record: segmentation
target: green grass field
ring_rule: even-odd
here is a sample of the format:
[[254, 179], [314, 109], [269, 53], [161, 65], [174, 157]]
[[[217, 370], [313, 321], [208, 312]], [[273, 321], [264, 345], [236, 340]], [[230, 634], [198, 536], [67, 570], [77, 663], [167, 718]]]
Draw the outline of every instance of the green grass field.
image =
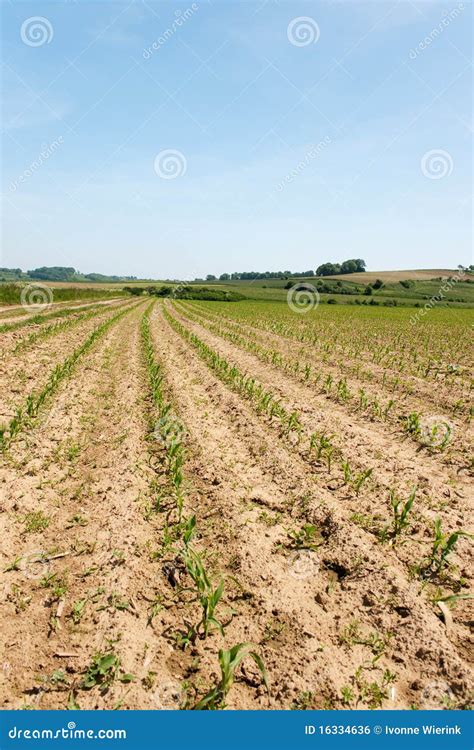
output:
[[[147, 280], [115, 283], [53, 282], [39, 282], [52, 290], [54, 302], [87, 299], [102, 299], [125, 294], [124, 287], [145, 289], [152, 287], [204, 286], [211, 289], [226, 292], [236, 292], [252, 300], [286, 301], [290, 291], [287, 286], [309, 285], [318, 290], [321, 303], [381, 306], [401, 306], [420, 307], [427, 305], [462, 307], [474, 307], [474, 274], [466, 272], [462, 277], [457, 271], [435, 270], [411, 272], [406, 271], [354, 274], [353, 280], [350, 276], [332, 277], [311, 277], [284, 279], [266, 279], [225, 281], [197, 281], [187, 282], [151, 281]], [[21, 303], [21, 290], [26, 282], [0, 283], [0, 305], [12, 305]], [[383, 284], [376, 288], [378, 279]]]
[[[324, 290], [330, 287], [332, 291], [320, 291], [321, 302], [326, 303], [330, 300], [337, 304], [389, 304], [395, 302], [400, 305], [422, 306], [433, 298], [440, 297], [435, 303], [439, 306], [451, 305], [469, 307], [474, 306], [474, 275], [466, 275], [465, 280], [455, 282], [448, 288], [446, 281], [436, 280], [410, 280], [386, 283], [379, 289], [373, 289], [370, 295], [366, 294], [366, 290], [369, 285], [331, 278], [312, 278], [290, 279], [292, 286], [300, 284], [313, 286], [317, 289], [321, 282]], [[236, 290], [250, 299], [276, 301], [286, 301], [289, 290], [285, 288], [287, 280], [269, 280], [214, 282], [206, 282], [206, 286], [226, 290]], [[377, 280], [371, 277], [370, 285]], [[376, 278], [384, 278], [382, 274]]]

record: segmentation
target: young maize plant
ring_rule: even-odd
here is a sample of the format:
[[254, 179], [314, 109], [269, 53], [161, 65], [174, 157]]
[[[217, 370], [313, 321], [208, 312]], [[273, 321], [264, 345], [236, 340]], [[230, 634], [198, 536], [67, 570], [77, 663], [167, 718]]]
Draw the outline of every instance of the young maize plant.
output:
[[373, 472], [372, 468], [366, 470], [361, 472], [354, 477], [352, 481], [352, 485], [357, 495], [358, 495], [364, 483], [369, 479]]
[[261, 674], [264, 684], [269, 692], [269, 684], [268, 677], [265, 666], [262, 659], [256, 652], [251, 650], [252, 645], [248, 643], [240, 643], [227, 650], [219, 650], [219, 661], [221, 672], [221, 677], [217, 685], [210, 690], [193, 708], [193, 710], [223, 710], [226, 706], [225, 701], [234, 681], [236, 671], [244, 659], [249, 656], [253, 659]]
[[359, 473], [354, 476], [352, 470], [348, 461], [344, 461], [341, 465], [344, 475], [344, 483], [347, 485], [352, 486], [358, 496], [364, 483], [369, 479], [373, 472], [372, 468], [363, 471]]
[[214, 587], [205, 569], [201, 555], [189, 546], [189, 537], [182, 554], [187, 572], [191, 578], [194, 584], [202, 610], [201, 619], [197, 625], [192, 627], [183, 641], [184, 645], [188, 643], [194, 643], [197, 637], [206, 638], [212, 625], [217, 629], [221, 635], [224, 635], [223, 625], [215, 618], [215, 611], [224, 591], [224, 583], [223, 578], [216, 587]]
[[145, 360], [147, 368], [151, 398], [153, 406], [156, 411], [154, 416], [159, 418], [157, 422], [154, 418], [150, 417], [150, 428], [149, 435], [150, 439], [158, 436], [161, 444], [165, 451], [165, 458], [167, 466], [167, 471], [175, 500], [179, 525], [182, 519], [184, 501], [183, 492], [183, 466], [185, 458], [185, 453], [182, 438], [184, 434], [184, 428], [173, 414], [171, 404], [166, 401], [163, 389], [163, 376], [161, 367], [156, 360], [151, 336], [149, 315], [153, 304], [146, 309], [141, 322], [141, 334]]
[[403, 503], [401, 498], [397, 496], [394, 490], [391, 490], [390, 495], [390, 502], [393, 514], [392, 525], [391, 527], [386, 527], [382, 532], [382, 542], [389, 538], [390, 538], [394, 545], [397, 539], [409, 525], [408, 517], [414, 502], [416, 494], [416, 488], [414, 488], [407, 501]]
[[462, 530], [456, 531], [450, 534], [444, 534], [442, 530], [441, 519], [436, 519], [434, 526], [435, 537], [433, 542], [431, 551], [425, 563], [422, 567], [422, 571], [425, 576], [430, 573], [435, 575], [440, 573], [443, 569], [449, 565], [448, 557], [454, 550], [460, 538], [463, 537], [474, 539], [474, 535]]
[[421, 415], [416, 412], [411, 412], [408, 416], [404, 418], [404, 428], [407, 433], [411, 435], [415, 438], [418, 438], [421, 434], [421, 423], [420, 419]]

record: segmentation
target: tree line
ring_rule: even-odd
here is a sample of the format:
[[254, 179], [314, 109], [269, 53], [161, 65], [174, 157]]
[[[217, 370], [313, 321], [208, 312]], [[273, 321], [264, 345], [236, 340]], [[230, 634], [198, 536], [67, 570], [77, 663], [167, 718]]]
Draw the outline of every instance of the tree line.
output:
[[[362, 259], [348, 259], [340, 264], [327, 262], [317, 267], [316, 270], [309, 270], [300, 272], [284, 271], [269, 271], [261, 272], [253, 271], [228, 273], [224, 273], [217, 277], [209, 273], [204, 280], [208, 281], [250, 280], [263, 279], [279, 279], [298, 278], [347, 274], [366, 271], [366, 262]], [[196, 278], [195, 281], [203, 281], [203, 279]]]

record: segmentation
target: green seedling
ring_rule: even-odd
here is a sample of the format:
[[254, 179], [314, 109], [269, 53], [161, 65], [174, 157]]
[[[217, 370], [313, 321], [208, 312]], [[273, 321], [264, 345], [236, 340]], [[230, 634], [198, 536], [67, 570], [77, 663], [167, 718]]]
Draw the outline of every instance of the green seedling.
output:
[[415, 437], [419, 437], [421, 434], [421, 415], [417, 412], [411, 412], [408, 416], [404, 418], [404, 428], [407, 433]]
[[390, 502], [393, 514], [392, 525], [391, 527], [386, 527], [382, 533], [382, 540], [384, 540], [388, 537], [390, 537], [394, 543], [399, 536], [406, 530], [409, 525], [409, 514], [412, 508], [415, 499], [416, 491], [416, 487], [410, 495], [408, 499], [405, 503], [397, 496], [394, 490], [391, 490], [390, 495]]
[[219, 661], [221, 672], [221, 677], [217, 685], [210, 690], [193, 708], [193, 710], [220, 710], [225, 708], [225, 701], [235, 679], [235, 672], [245, 658], [249, 656], [253, 659], [259, 670], [267, 690], [269, 690], [268, 676], [262, 659], [256, 652], [251, 650], [251, 644], [240, 643], [228, 650], [219, 650]]
[[442, 530], [440, 519], [436, 519], [434, 526], [435, 536], [430, 554], [427, 560], [427, 564], [424, 567], [424, 571], [429, 570], [436, 574], [440, 573], [443, 569], [449, 565], [448, 557], [454, 550], [460, 538], [464, 537], [473, 539], [474, 535], [462, 530], [456, 531], [450, 534], [444, 534]]
[[214, 587], [204, 567], [201, 555], [188, 546], [185, 550], [183, 557], [187, 571], [194, 583], [202, 609], [201, 621], [192, 629], [188, 635], [189, 642], [193, 642], [196, 637], [206, 638], [212, 625], [223, 635], [224, 633], [222, 624], [215, 618], [215, 611], [224, 591], [224, 582], [222, 579], [216, 588]]

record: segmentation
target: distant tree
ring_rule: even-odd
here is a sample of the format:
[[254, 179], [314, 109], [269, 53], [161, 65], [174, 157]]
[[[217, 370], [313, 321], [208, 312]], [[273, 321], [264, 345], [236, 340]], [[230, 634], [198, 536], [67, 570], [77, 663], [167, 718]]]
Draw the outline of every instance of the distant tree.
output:
[[230, 280], [230, 276], [228, 273], [224, 273], [220, 275], [219, 280], [224, 281]]
[[138, 296], [142, 295], [145, 290], [144, 288], [136, 287], [131, 287], [125, 286], [127, 287], [123, 287], [123, 291], [127, 292], [133, 296]]
[[330, 262], [320, 265], [316, 270], [316, 276], [323, 276], [336, 275], [341, 272], [341, 267], [339, 264], [329, 263]]
[[380, 279], [376, 279], [376, 281], [372, 284], [372, 288], [376, 290], [380, 289], [384, 286], [384, 282]]
[[41, 267], [26, 272], [30, 278], [41, 280], [49, 280], [66, 281], [76, 276], [78, 273], [73, 267]]
[[208, 274], [206, 277], [206, 281], [214, 281], [216, 280], [216, 276], [212, 275], [213, 274]]
[[341, 265], [341, 273], [346, 274], [355, 273], [357, 270], [357, 264], [355, 260], [345, 260]]

